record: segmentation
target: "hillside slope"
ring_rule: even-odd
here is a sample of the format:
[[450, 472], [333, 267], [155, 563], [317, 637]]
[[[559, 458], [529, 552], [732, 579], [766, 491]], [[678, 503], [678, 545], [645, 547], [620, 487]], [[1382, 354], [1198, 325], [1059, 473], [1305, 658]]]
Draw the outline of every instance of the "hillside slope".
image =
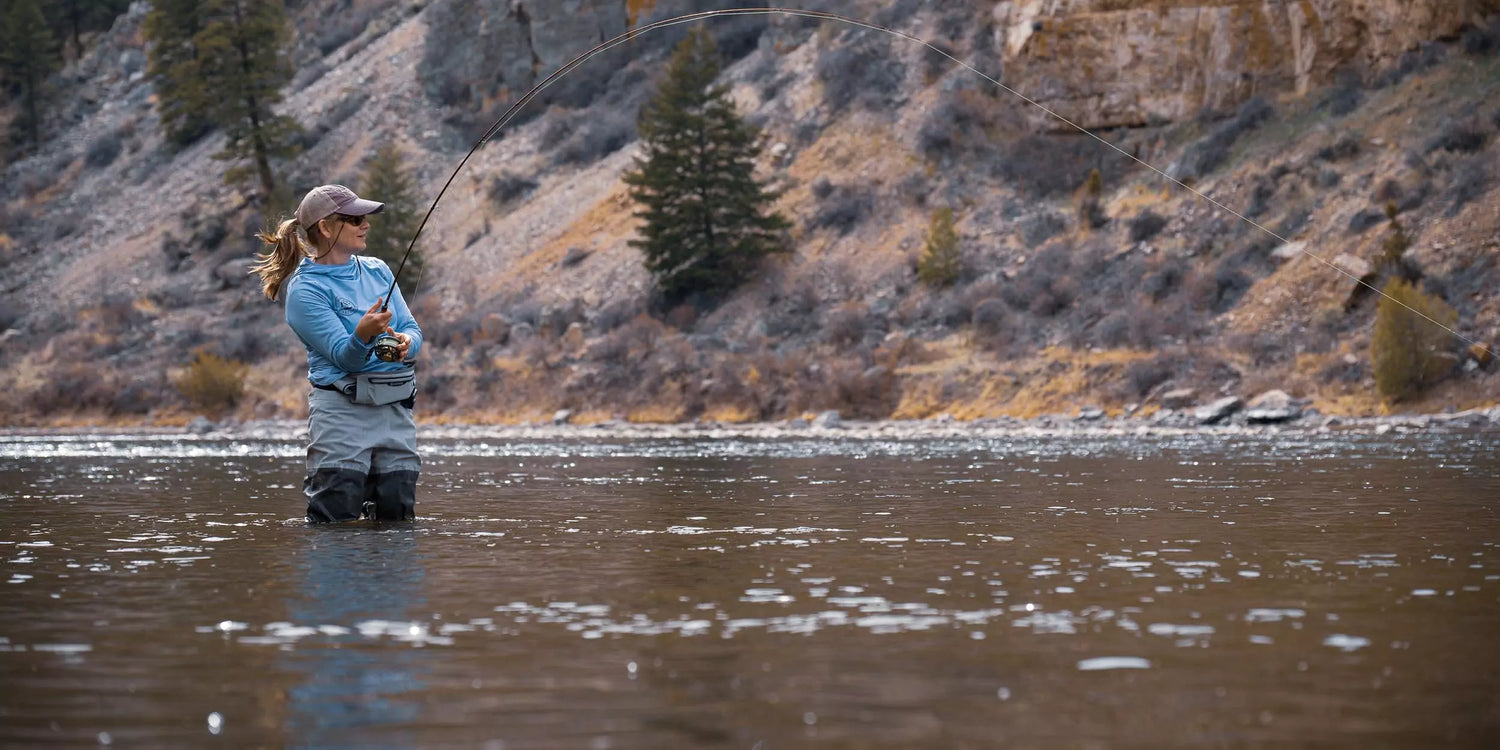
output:
[[[724, 77], [742, 111], [766, 131], [765, 176], [786, 189], [779, 208], [795, 221], [793, 251], [732, 297], [702, 308], [659, 309], [630, 240], [636, 224], [620, 176], [634, 159], [634, 118], [680, 28], [659, 32], [585, 66], [476, 156], [443, 199], [418, 247], [429, 262], [414, 302], [430, 343], [423, 368], [425, 419], [531, 421], [568, 408], [583, 420], [781, 419], [830, 408], [854, 417], [1028, 416], [1094, 406], [1152, 410], [1164, 391], [1191, 388], [1197, 400], [1281, 388], [1331, 414], [1379, 411], [1367, 351], [1374, 300], [1331, 266], [1374, 261], [1391, 229], [1382, 207], [1395, 204], [1426, 288], [1459, 311], [1458, 333], [1482, 345], [1499, 341], [1500, 174], [1500, 33], [1489, 2], [1364, 3], [1357, 24], [1342, 3], [1136, 2], [975, 2], [967, 4], [837, 2], [826, 6], [927, 39], [1113, 144], [1115, 151], [917, 45], [846, 26], [781, 16], [710, 23], [730, 61]], [[245, 419], [304, 415], [301, 348], [245, 274], [264, 209], [260, 195], [222, 183], [215, 136], [174, 154], [162, 141], [143, 69], [140, 3], [57, 78], [68, 95], [41, 150], [5, 168], [0, 245], [6, 272], [1, 366], [11, 383], [2, 424], [187, 419], [194, 413], [173, 383], [200, 348], [249, 364], [245, 394], [229, 413]], [[424, 196], [434, 195], [494, 113], [561, 61], [622, 29], [697, 7], [694, 3], [587, 2], [572, 10], [472, 0], [348, 3], [332, 28], [306, 23], [335, 5], [314, 0], [298, 8], [298, 71], [285, 105], [307, 128], [305, 155], [281, 167], [298, 191], [327, 180], [356, 183], [362, 162], [383, 142], [399, 143]], [[966, 270], [953, 288], [926, 289], [913, 273], [932, 209], [957, 210]], [[1455, 373], [1404, 409], [1427, 411], [1497, 404], [1500, 380], [1480, 352], [1455, 359]], [[1078, 191], [1094, 168], [1103, 176], [1097, 211]], [[1191, 193], [1121, 152], [1192, 185]]]

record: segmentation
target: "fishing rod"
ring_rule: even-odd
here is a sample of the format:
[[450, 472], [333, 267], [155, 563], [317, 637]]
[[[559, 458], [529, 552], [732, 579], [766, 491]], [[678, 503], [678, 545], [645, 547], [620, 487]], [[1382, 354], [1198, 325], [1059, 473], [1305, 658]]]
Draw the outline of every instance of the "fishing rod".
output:
[[[443, 196], [473, 155], [501, 130], [528, 104], [542, 92], [592, 58], [647, 33], [669, 27], [722, 17], [779, 15], [834, 22], [875, 31], [913, 42], [971, 72], [986, 81], [1159, 176], [1185, 191], [1286, 245], [1291, 245], [1290, 240], [1206, 194], [1113, 144], [1064, 116], [972, 66], [922, 38], [868, 21], [827, 12], [778, 7], [760, 7], [706, 11], [687, 14], [651, 23], [628, 31], [599, 44], [579, 55], [532, 87], [525, 95], [510, 106], [484, 133], [457, 165], [432, 202], [403, 254], [381, 308], [382, 313], [386, 310], [400, 275], [421, 233]], [[1469, 345], [1491, 353], [1488, 347], [1471, 339], [1383, 291], [1356, 275], [1298, 245], [1292, 245], [1298, 252], [1331, 269], [1443, 330]]]

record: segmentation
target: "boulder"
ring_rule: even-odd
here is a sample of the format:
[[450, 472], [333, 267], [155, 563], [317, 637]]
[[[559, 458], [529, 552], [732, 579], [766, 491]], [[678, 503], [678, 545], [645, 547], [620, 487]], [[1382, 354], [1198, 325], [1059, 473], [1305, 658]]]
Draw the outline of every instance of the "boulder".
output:
[[1081, 408], [1075, 420], [1089, 422], [1099, 421], [1105, 418], [1106, 414], [1104, 410], [1097, 407], [1090, 406]]
[[813, 420], [812, 425], [819, 428], [834, 429], [841, 427], [842, 421], [839, 412], [835, 410], [829, 410], [821, 413]]
[[1185, 388], [1170, 390], [1160, 396], [1160, 404], [1162, 408], [1175, 410], [1189, 407], [1195, 403], [1196, 399], [1196, 393], [1193, 389]]
[[561, 425], [568, 424], [572, 416], [571, 410], [563, 409], [564, 410], [559, 410], [552, 416], [552, 425]]
[[1199, 408], [1194, 411], [1194, 418], [1199, 425], [1212, 425], [1220, 423], [1242, 407], [1243, 402], [1239, 397], [1229, 396], [1215, 401]]
[[511, 332], [511, 326], [504, 316], [497, 313], [492, 312], [484, 315], [480, 322], [480, 333], [485, 340], [503, 346], [508, 342]]
[[1302, 417], [1302, 403], [1285, 392], [1278, 389], [1264, 392], [1251, 400], [1245, 413], [1246, 420], [1253, 424], [1268, 424], [1286, 422]]
[[1348, 291], [1345, 295], [1343, 305], [1346, 310], [1355, 306], [1369, 291], [1368, 285], [1374, 280], [1374, 268], [1368, 261], [1349, 254], [1343, 253], [1334, 257], [1331, 262], [1335, 267], [1347, 274], [1344, 280], [1347, 284]]
[[579, 349], [583, 346], [585, 338], [583, 325], [577, 321], [570, 323], [564, 335], [564, 343], [568, 346], [575, 350]]
[[1286, 243], [1273, 250], [1271, 254], [1274, 259], [1285, 261], [1292, 260], [1303, 254], [1306, 250], [1307, 242], [1298, 240]]

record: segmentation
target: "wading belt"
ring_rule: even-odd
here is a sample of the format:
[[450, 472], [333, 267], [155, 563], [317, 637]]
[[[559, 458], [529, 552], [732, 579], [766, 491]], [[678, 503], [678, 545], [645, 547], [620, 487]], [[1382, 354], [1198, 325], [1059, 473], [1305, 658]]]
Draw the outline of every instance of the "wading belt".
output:
[[380, 406], [398, 403], [408, 408], [413, 408], [416, 389], [414, 368], [407, 368], [399, 371], [390, 372], [356, 373], [329, 384], [311, 383], [315, 389], [338, 392], [357, 405]]

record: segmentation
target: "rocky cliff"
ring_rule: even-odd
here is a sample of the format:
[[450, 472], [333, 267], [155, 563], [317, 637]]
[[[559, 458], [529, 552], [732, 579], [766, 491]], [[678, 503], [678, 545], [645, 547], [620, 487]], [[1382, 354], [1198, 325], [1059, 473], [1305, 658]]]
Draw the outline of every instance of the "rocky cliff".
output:
[[[1437, 40], [1450, 39], [1498, 6], [1491, 0], [1168, 0], [1013, 0], [994, 4], [991, 16], [1003, 49], [1005, 81], [1043, 105], [1087, 128], [1108, 128], [1187, 119], [1204, 110], [1224, 111], [1254, 95], [1306, 94], [1311, 89], [1334, 81], [1340, 75], [1375, 77], [1403, 64], [1401, 58]], [[1057, 128], [1060, 124], [1040, 116], [1038, 126]]]

